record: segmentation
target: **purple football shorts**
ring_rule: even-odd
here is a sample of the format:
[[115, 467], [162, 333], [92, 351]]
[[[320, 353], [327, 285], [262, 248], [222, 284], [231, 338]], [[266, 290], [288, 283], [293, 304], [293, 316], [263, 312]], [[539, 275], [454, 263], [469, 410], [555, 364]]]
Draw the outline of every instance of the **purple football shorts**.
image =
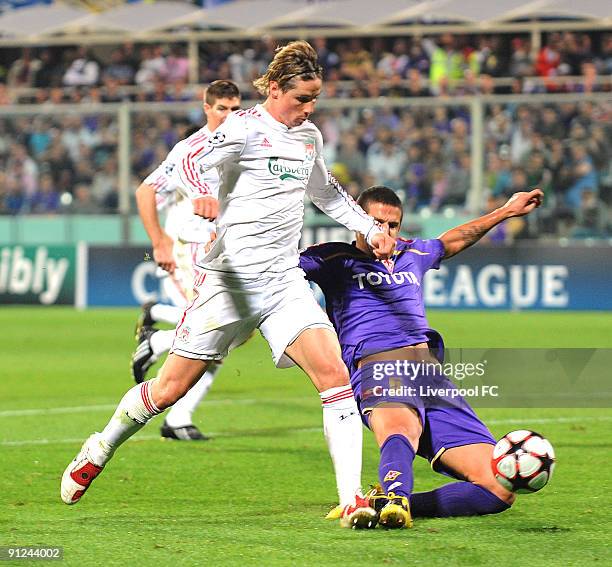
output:
[[[406, 405], [413, 408], [419, 416], [423, 429], [417, 454], [429, 461], [433, 469], [449, 476], [457, 478], [451, 470], [445, 470], [439, 460], [444, 451], [451, 448], [480, 443], [495, 444], [496, 441], [486, 426], [479, 418], [464, 398], [460, 396], [439, 400], [419, 399], [419, 396], [392, 395], [372, 396], [371, 382], [365, 375], [364, 368], [359, 368], [351, 376], [351, 383], [364, 425], [369, 426], [369, 415], [372, 409], [382, 404], [390, 406]], [[437, 378], [450, 388], [454, 388], [453, 383], [443, 377]]]

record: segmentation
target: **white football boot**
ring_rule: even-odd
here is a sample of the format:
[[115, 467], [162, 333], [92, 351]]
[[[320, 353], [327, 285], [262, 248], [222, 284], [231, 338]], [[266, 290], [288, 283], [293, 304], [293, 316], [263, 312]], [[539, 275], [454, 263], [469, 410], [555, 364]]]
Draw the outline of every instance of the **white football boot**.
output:
[[89, 487], [93, 480], [102, 472], [104, 465], [101, 466], [94, 463], [90, 453], [91, 449], [95, 443], [100, 444], [99, 434], [95, 433], [86, 440], [77, 456], [68, 466], [63, 474], [61, 482], [61, 498], [67, 504], [71, 505], [77, 503]]

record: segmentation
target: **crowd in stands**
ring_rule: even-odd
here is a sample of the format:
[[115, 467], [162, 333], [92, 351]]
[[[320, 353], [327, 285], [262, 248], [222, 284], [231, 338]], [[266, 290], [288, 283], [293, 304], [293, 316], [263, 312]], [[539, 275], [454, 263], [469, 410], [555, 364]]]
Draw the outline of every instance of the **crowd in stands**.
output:
[[[549, 92], [587, 92], [612, 89], [609, 78], [612, 73], [612, 33], [566, 33], [545, 34], [541, 50], [533, 52], [529, 35], [442, 35], [430, 38], [407, 37], [387, 38], [313, 39], [325, 71], [327, 97], [390, 97]], [[95, 102], [191, 100], [195, 93], [190, 87], [190, 64], [184, 44], [162, 45], [125, 43], [117, 46], [87, 47], [55, 47], [0, 50], [0, 104], [14, 102]], [[247, 98], [256, 96], [250, 82], [262, 73], [271, 59], [278, 42], [269, 37], [257, 41], [201, 43], [197, 83], [205, 84], [217, 79], [229, 79], [238, 82]]]
[[[521, 236], [528, 236], [530, 232], [571, 236], [603, 236], [607, 234], [608, 220], [606, 211], [612, 196], [612, 103], [598, 104], [584, 102], [577, 104], [545, 105], [487, 105], [485, 121], [484, 198], [483, 207], [499, 206], [515, 192], [538, 186], [545, 192], [545, 205], [539, 213], [539, 224], [533, 227], [525, 226]], [[455, 106], [365, 109], [359, 112], [334, 110], [320, 112], [317, 120], [327, 141], [327, 160], [337, 178], [355, 195], [364, 187], [377, 183], [383, 183], [398, 189], [408, 210], [441, 211], [450, 206], [460, 211], [467, 209], [471, 182], [470, 115], [467, 107]]]
[[[486, 106], [485, 129], [485, 170], [486, 206], [500, 204], [514, 192], [539, 185], [547, 194], [538, 233], [571, 235], [576, 228], [583, 228], [582, 235], [605, 235], [607, 228], [606, 210], [612, 195], [612, 104], [584, 102], [557, 105], [495, 104]], [[314, 117], [325, 138], [326, 161], [339, 181], [355, 196], [361, 188], [381, 182], [397, 189], [409, 210], [439, 212], [450, 206], [460, 211], [466, 210], [471, 180], [470, 115], [468, 107], [455, 105], [443, 106], [396, 107], [390, 106], [319, 110]], [[116, 114], [74, 115], [5, 118], [0, 121], [0, 212], [5, 214], [70, 212], [79, 214], [116, 212], [118, 202], [118, 126]], [[158, 164], [192, 124], [201, 122], [201, 113], [169, 115], [157, 112], [136, 112], [132, 114], [131, 165], [134, 187]]]
[[[471, 44], [468, 37], [440, 36], [436, 41], [425, 39], [315, 41], [326, 76], [326, 90], [321, 100], [356, 97], [371, 98], [387, 97], [388, 105], [326, 110], [323, 104], [314, 117], [326, 140], [326, 160], [335, 175], [352, 194], [373, 183], [385, 183], [398, 190], [410, 210], [444, 211], [448, 206], [460, 211], [467, 210], [472, 167], [470, 108], [448, 99], [445, 95], [497, 91], [491, 77], [541, 75], [544, 90], [558, 92], [561, 86], [544, 81], [556, 74], [583, 75], [583, 81], [573, 84], [583, 93], [603, 88], [593, 77], [612, 73], [612, 35], [598, 35], [596, 43], [586, 34], [549, 34], [540, 53], [533, 59], [526, 37], [512, 38], [512, 51], [501, 50], [500, 37], [479, 37]], [[584, 102], [552, 105], [532, 104], [487, 104], [485, 120], [485, 192], [482, 210], [497, 206], [513, 192], [538, 185], [546, 192], [545, 206], [533, 232], [572, 236], [607, 236], [610, 226], [606, 214], [612, 190], [612, 104]], [[118, 211], [118, 127], [117, 113], [0, 115], [0, 214], [106, 213]], [[201, 88], [196, 95], [187, 86], [189, 63], [182, 47], [124, 45], [113, 49], [105, 65], [84, 47], [70, 52], [47, 49], [37, 52], [27, 49], [6, 70], [6, 88], [0, 88], [0, 103], [9, 101], [15, 88], [37, 87], [30, 95], [39, 106], [54, 107], [61, 102], [188, 101], [201, 97]], [[190, 126], [203, 123], [196, 105], [191, 113], [132, 112], [131, 167], [134, 188], [164, 157]], [[266, 66], [274, 50], [273, 42], [265, 40], [235, 48], [219, 42], [202, 46], [200, 80], [204, 83], [220, 78], [231, 78], [244, 86]], [[402, 107], [393, 104], [394, 98], [436, 94], [451, 104]], [[527, 235], [534, 228], [527, 225], [505, 231], [504, 239]]]

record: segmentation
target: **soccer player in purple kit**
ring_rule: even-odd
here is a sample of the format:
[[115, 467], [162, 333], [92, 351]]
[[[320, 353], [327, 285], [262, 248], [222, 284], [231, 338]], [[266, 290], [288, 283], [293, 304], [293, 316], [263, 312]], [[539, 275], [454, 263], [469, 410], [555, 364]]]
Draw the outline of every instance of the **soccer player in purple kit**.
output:
[[[364, 423], [373, 431], [380, 449], [379, 478], [384, 494], [367, 497], [358, 503], [345, 527], [375, 527], [377, 522], [388, 528], [410, 527], [414, 517], [444, 517], [499, 513], [511, 506], [515, 496], [495, 480], [490, 465], [495, 439], [463, 398], [456, 403], [420, 403], [417, 398], [378, 397], [372, 395], [371, 369], [392, 361], [424, 361], [436, 364], [443, 348], [442, 337], [430, 327], [426, 318], [421, 286], [422, 278], [429, 269], [438, 269], [441, 260], [449, 258], [475, 243], [488, 231], [508, 218], [526, 215], [541, 204], [543, 193], [540, 189], [515, 194], [505, 205], [488, 214], [445, 232], [437, 239], [398, 239], [402, 218], [402, 203], [392, 189], [376, 185], [363, 192], [357, 201], [397, 242], [392, 258], [388, 260], [377, 260], [362, 236], [358, 234], [354, 243], [329, 243], [310, 247], [301, 254], [300, 265], [309, 280], [316, 282], [324, 293], [328, 313], [340, 339], [343, 359], [349, 370], [353, 389]], [[416, 454], [429, 459], [432, 469], [460, 480], [429, 492], [412, 493], [413, 479], [412, 464]]]

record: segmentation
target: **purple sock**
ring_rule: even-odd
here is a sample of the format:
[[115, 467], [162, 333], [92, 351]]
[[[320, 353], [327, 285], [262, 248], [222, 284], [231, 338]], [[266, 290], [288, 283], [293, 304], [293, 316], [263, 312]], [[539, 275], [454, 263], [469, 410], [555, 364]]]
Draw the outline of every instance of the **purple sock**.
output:
[[409, 497], [413, 487], [413, 461], [415, 456], [415, 452], [407, 438], [399, 434], [395, 434], [388, 437], [383, 444], [380, 450], [379, 478], [382, 486], [385, 493], [392, 492], [398, 495]]
[[410, 498], [411, 513], [415, 517], [440, 517], [463, 516], [481, 515], [498, 513], [507, 509], [511, 506], [500, 499], [487, 489], [469, 482], [455, 482], [443, 486], [433, 491], [412, 494]]

